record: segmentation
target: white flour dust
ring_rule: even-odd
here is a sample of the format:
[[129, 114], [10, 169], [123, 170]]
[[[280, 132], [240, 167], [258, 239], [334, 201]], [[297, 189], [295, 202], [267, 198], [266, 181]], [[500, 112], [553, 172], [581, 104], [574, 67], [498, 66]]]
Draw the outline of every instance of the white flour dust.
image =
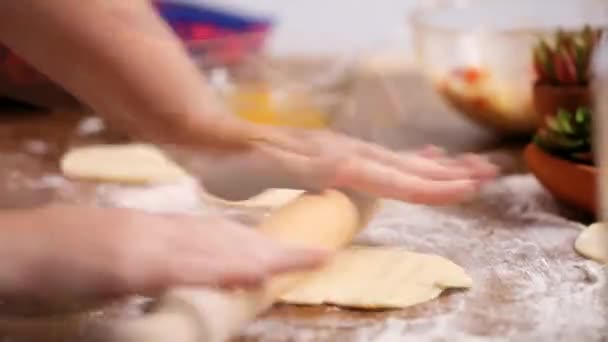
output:
[[331, 340], [345, 335], [344, 329], [339, 326], [348, 318], [357, 328], [347, 335], [349, 341], [566, 341], [601, 341], [606, 336], [606, 301], [603, 294], [607, 280], [604, 269], [597, 263], [583, 259], [574, 252], [573, 243], [583, 225], [559, 217], [560, 208], [531, 176], [510, 176], [502, 179], [485, 190], [478, 200], [459, 207], [437, 208], [387, 201], [370, 225], [355, 241], [360, 244], [402, 246], [414, 251], [443, 255], [463, 266], [475, 281], [470, 291], [453, 293], [435, 301], [386, 315], [384, 320], [369, 322], [365, 313], [332, 319], [327, 316], [286, 320], [270, 317], [251, 324], [245, 335], [257, 337], [265, 341], [284, 341], [281, 336], [293, 336], [295, 341]]
[[100, 132], [105, 129], [105, 123], [100, 117], [92, 116], [83, 119], [79, 124], [77, 128], [77, 134], [80, 136], [85, 136], [95, 134]]
[[41, 140], [34, 139], [32, 140], [28, 140], [23, 143], [23, 150], [28, 154], [41, 156], [46, 154], [49, 150], [49, 145], [45, 142]]
[[[245, 341], [332, 341], [339, 337], [341, 341], [535, 341], [601, 341], [606, 334], [606, 308], [608, 304], [603, 295], [606, 281], [604, 270], [599, 264], [582, 258], [573, 251], [573, 242], [583, 226], [560, 217], [560, 208], [531, 176], [513, 176], [503, 178], [485, 190], [479, 199], [458, 207], [435, 208], [388, 201], [367, 228], [355, 241], [360, 244], [402, 246], [413, 251], [443, 255], [464, 267], [474, 280], [474, 287], [468, 291], [450, 293], [435, 301], [391, 313], [352, 313], [345, 315], [339, 310], [327, 310], [321, 315], [286, 317], [271, 315], [253, 323], [244, 331]], [[199, 213], [218, 209], [204, 204], [200, 197], [200, 189], [194, 180], [189, 180], [178, 184], [147, 187], [132, 187], [105, 185], [97, 189], [100, 204], [160, 212]]]
[[105, 184], [97, 187], [96, 192], [97, 204], [103, 206], [127, 208], [141, 210], [154, 213], [175, 213], [191, 215], [221, 215], [225, 218], [247, 224], [254, 225], [267, 213], [261, 210], [252, 210], [227, 207], [206, 201], [202, 195], [203, 189], [196, 179], [188, 178], [176, 183], [141, 186], [133, 186], [114, 184]]
[[98, 187], [97, 192], [100, 205], [143, 210], [156, 213], [174, 213], [193, 214], [200, 213], [203, 208], [199, 188], [195, 180], [191, 179], [186, 179], [177, 183], [153, 185], [149, 186], [129, 186], [114, 184], [105, 184]]
[[30, 186], [35, 189], [60, 189], [69, 186], [70, 182], [62, 176], [55, 174], [46, 174], [41, 177], [34, 182], [30, 182]]

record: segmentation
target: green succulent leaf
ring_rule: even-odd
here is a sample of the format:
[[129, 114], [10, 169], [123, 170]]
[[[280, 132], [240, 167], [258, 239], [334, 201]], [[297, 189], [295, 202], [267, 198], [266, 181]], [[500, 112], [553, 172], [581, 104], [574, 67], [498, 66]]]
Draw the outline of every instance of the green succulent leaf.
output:
[[558, 85], [570, 85], [575, 84], [586, 85], [589, 81], [591, 57], [596, 44], [597, 44], [602, 31], [593, 29], [591, 26], [587, 25], [578, 32], [574, 32], [561, 30], [557, 30], [553, 38], [552, 45], [548, 39], [541, 38], [536, 44], [533, 49], [533, 59], [539, 83]]
[[562, 129], [561, 128], [559, 124], [557, 119], [554, 117], [549, 117], [546, 122], [546, 125], [550, 130], [558, 132]]
[[553, 116], [546, 119], [545, 128], [540, 129], [534, 137], [533, 142], [542, 149], [550, 153], [559, 157], [577, 162], [589, 164], [593, 164], [593, 159], [591, 151], [591, 135], [592, 131], [591, 122], [592, 118], [590, 109], [586, 107], [580, 107], [574, 113], [562, 108]]
[[574, 134], [575, 130], [570, 122], [572, 118], [570, 113], [566, 110], [562, 109], [560, 109], [557, 114], [556, 119], [559, 129], [558, 131], [567, 134]]
[[581, 124], [585, 123], [586, 119], [586, 112], [585, 108], [581, 107], [577, 109], [575, 116], [575, 120], [577, 124]]

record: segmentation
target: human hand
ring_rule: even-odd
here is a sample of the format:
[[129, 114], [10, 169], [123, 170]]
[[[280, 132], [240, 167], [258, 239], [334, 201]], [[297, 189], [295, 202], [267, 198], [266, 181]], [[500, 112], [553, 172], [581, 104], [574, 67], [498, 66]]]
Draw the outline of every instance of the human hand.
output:
[[0, 233], [0, 295], [4, 297], [54, 299], [52, 300], [97, 297], [103, 298], [131, 294], [153, 294], [166, 288], [176, 286], [200, 286], [247, 287], [260, 285], [265, 279], [274, 274], [311, 268], [319, 265], [326, 255], [323, 251], [283, 246], [265, 237], [256, 231], [219, 218], [206, 218], [175, 215], [155, 215], [124, 209], [51, 207], [39, 209], [7, 212], [0, 215], [3, 227]]
[[345, 188], [360, 191], [382, 197], [429, 205], [443, 205], [457, 203], [473, 197], [483, 185], [496, 177], [498, 168], [479, 156], [469, 154], [456, 158], [448, 157], [441, 148], [429, 147], [413, 153], [395, 153], [377, 145], [361, 141], [328, 131], [281, 128], [261, 128], [252, 149], [244, 152], [229, 154], [225, 152], [214, 156], [211, 163], [207, 163], [205, 186], [212, 192], [227, 194], [241, 192], [258, 187], [290, 187], [316, 190], [326, 188]]

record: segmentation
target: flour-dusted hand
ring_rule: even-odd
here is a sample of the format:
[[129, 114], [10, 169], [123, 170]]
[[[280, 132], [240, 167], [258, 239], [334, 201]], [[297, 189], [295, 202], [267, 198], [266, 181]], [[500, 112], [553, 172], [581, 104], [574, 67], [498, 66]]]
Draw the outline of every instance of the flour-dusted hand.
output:
[[152, 294], [172, 286], [200, 286], [245, 287], [258, 286], [272, 275], [288, 271], [307, 269], [319, 265], [326, 256], [325, 251], [294, 248], [282, 246], [253, 230], [219, 218], [206, 219], [176, 215], [154, 215], [125, 209], [50, 207], [25, 211], [13, 211], [0, 214], [4, 233], [0, 242], [2, 257], [0, 261], [0, 293], [4, 298], [33, 296], [56, 299], [133, 294]]

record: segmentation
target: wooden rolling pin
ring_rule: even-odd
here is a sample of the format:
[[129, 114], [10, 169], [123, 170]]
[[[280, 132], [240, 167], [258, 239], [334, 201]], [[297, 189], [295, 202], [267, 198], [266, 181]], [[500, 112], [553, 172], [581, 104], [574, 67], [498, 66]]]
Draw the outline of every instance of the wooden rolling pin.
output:
[[[194, 288], [173, 289], [164, 294], [153, 311], [139, 319], [118, 322], [113, 327], [114, 341], [121, 342], [224, 342], [240, 332], [245, 325], [271, 306], [283, 294], [292, 288], [310, 273], [293, 273], [273, 278], [265, 287], [254, 291], [224, 291], [216, 289]], [[371, 217], [378, 201], [361, 195], [329, 190], [319, 194], [305, 193], [289, 204], [277, 210], [260, 225], [259, 229], [272, 238], [287, 243], [337, 250], [349, 244], [357, 233], [364, 227]]]

